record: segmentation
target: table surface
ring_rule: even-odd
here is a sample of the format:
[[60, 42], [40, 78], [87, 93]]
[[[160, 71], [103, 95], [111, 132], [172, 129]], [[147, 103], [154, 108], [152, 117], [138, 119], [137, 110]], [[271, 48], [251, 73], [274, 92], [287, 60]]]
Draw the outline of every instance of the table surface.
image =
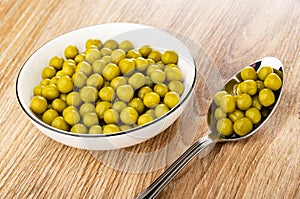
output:
[[[131, 0], [73, 1], [39, 0], [12, 1], [5, 0], [0, 2], [0, 137], [1, 148], [0, 153], [0, 198], [134, 198], [152, 182], [194, 141], [207, 133], [206, 117], [211, 97], [211, 91], [243, 67], [260, 58], [267, 56], [277, 57], [283, 62], [285, 69], [284, 91], [278, 108], [268, 123], [253, 136], [243, 141], [217, 144], [210, 150], [208, 155], [203, 154], [192, 161], [163, 191], [157, 198], [300, 198], [300, 88], [300, 1], [290, 0], [245, 0], [241, 1], [227, 0], [210, 1], [206, 0], [193, 1], [175, 0], [143, 0], [139, 1]], [[43, 134], [30, 122], [18, 104], [15, 93], [15, 85], [18, 72], [28, 57], [44, 43], [66, 32], [87, 26], [114, 22], [127, 22], [151, 25], [171, 33], [183, 41], [191, 50], [198, 68], [198, 77], [196, 90], [191, 105], [173, 125], [161, 134], [141, 144], [121, 150], [95, 152], [68, 147], [52, 140]]]

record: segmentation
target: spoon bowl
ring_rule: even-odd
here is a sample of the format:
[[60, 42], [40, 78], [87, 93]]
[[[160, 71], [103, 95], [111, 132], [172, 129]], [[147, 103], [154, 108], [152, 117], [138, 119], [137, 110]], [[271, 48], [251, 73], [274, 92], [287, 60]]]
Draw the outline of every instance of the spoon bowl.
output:
[[[281, 88], [275, 92], [274, 91], [275, 97], [275, 103], [272, 107], [269, 114], [268, 115], [261, 123], [253, 128], [251, 132], [246, 135], [237, 137], [223, 137], [218, 134], [216, 128], [216, 120], [212, 117], [213, 103], [211, 103], [207, 116], [208, 123], [211, 130], [211, 134], [216, 134], [214, 135], [210, 135], [216, 140], [215, 136], [218, 136], [218, 141], [237, 141], [248, 138], [258, 131], [263, 125], [265, 123], [266, 123], [273, 113], [277, 107], [279, 103], [281, 96], [283, 85], [283, 83], [281, 87]], [[249, 66], [253, 67], [257, 72], [263, 66], [271, 66], [273, 70], [277, 73], [281, 73], [282, 75], [281, 79], [283, 80], [283, 75], [284, 73], [283, 66], [282, 62], [278, 59], [274, 57], [265, 57], [249, 65]], [[241, 77], [241, 71], [239, 71], [230, 79], [226, 82], [224, 87], [220, 90], [231, 91], [233, 91], [236, 84], [237, 84], [243, 81]]]
[[[237, 141], [245, 139], [251, 136], [255, 133], [269, 120], [271, 116], [274, 112], [278, 105], [281, 97], [283, 88], [283, 83], [281, 88], [275, 92], [275, 102], [266, 118], [264, 118], [262, 122], [257, 125], [247, 134], [243, 136], [234, 136], [226, 137], [222, 136], [217, 132], [216, 127], [216, 121], [212, 115], [212, 111], [214, 108], [214, 103], [211, 104], [207, 115], [207, 119], [210, 129], [210, 133], [197, 141], [182, 154], [178, 159], [157, 178], [150, 186], [137, 197], [137, 199], [150, 198], [155, 198], [165, 187], [193, 158], [207, 147], [218, 142]], [[275, 72], [281, 76], [282, 82], [284, 79], [284, 73], [283, 66], [282, 62], [278, 59], [274, 57], [265, 57], [249, 65], [257, 71], [263, 66], [268, 66], [272, 67]], [[234, 91], [234, 86], [242, 81], [241, 74], [241, 70], [230, 79], [226, 82], [224, 87], [220, 90], [230, 91]]]

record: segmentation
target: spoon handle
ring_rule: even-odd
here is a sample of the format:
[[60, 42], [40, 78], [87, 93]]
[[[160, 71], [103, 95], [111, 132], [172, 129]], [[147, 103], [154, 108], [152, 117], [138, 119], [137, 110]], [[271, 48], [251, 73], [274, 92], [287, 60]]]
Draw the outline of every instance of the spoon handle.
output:
[[208, 136], [206, 136], [196, 142], [183, 153], [178, 159], [159, 176], [152, 184], [148, 186], [148, 188], [139, 195], [136, 199], [152, 199], [156, 197], [166, 186], [190, 161], [198, 154], [202, 151], [208, 146], [216, 141], [212, 139]]

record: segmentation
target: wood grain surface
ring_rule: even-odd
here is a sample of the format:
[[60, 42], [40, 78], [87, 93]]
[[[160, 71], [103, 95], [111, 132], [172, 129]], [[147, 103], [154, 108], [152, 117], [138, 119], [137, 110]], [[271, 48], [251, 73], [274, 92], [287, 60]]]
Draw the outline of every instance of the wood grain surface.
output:
[[[134, 198], [152, 182], [194, 141], [207, 133], [206, 116], [213, 90], [242, 67], [264, 56], [274, 56], [282, 60], [285, 67], [284, 94], [278, 108], [269, 122], [252, 137], [239, 142], [219, 144], [213, 147], [208, 155], [196, 158], [168, 185], [158, 198], [239, 198], [287, 198], [291, 199], [300, 198], [300, 80], [300, 0], [243, 0], [239, 1], [229, 0], [201, 0], [197, 1], [177, 0], [111, 0], [68, 0], [64, 1], [50, 0], [0, 0], [0, 163], [0, 198]], [[28, 57], [44, 43], [66, 32], [87, 26], [114, 22], [127, 22], [151, 25], [169, 32], [183, 41], [191, 50], [196, 62], [198, 70], [197, 86], [193, 101], [186, 112], [167, 130], [149, 141], [126, 149], [98, 152], [81, 150], [65, 146], [50, 139], [33, 126], [18, 104], [15, 92], [15, 85], [18, 72]]]

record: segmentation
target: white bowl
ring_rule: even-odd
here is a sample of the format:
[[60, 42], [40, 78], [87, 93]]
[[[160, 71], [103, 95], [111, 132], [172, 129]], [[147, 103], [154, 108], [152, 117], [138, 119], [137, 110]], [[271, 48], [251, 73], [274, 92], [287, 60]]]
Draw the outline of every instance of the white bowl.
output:
[[[171, 125], [180, 115], [186, 106], [190, 98], [194, 88], [196, 76], [196, 69], [194, 61], [188, 48], [178, 39], [166, 32], [153, 27], [143, 25], [127, 23], [112, 23], [87, 27], [66, 33], [50, 41], [41, 47], [34, 53], [29, 58], [22, 67], [19, 73], [16, 84], [16, 92], [18, 100], [22, 108], [33, 124], [45, 134], [55, 140], [66, 145], [73, 147], [90, 150], [108, 150], [121, 148], [131, 146], [145, 141], [157, 135]], [[99, 134], [95, 135], [83, 134], [76, 134], [64, 131], [51, 127], [40, 120], [29, 108], [30, 102], [33, 96], [33, 89], [41, 80], [41, 72], [44, 67], [48, 65], [50, 58], [56, 55], [63, 56], [63, 51], [67, 46], [72, 44], [77, 46], [80, 51], [84, 51], [85, 41], [90, 38], [98, 38], [104, 41], [110, 39], [114, 39], [120, 42], [126, 40], [130, 40], [134, 45], [136, 49], [147, 44], [156, 49], [163, 50], [175, 50], [179, 55], [178, 65], [182, 71], [184, 76], [184, 82], [185, 90], [178, 105], [171, 109], [168, 113], [148, 124], [133, 129], [112, 134]]]

